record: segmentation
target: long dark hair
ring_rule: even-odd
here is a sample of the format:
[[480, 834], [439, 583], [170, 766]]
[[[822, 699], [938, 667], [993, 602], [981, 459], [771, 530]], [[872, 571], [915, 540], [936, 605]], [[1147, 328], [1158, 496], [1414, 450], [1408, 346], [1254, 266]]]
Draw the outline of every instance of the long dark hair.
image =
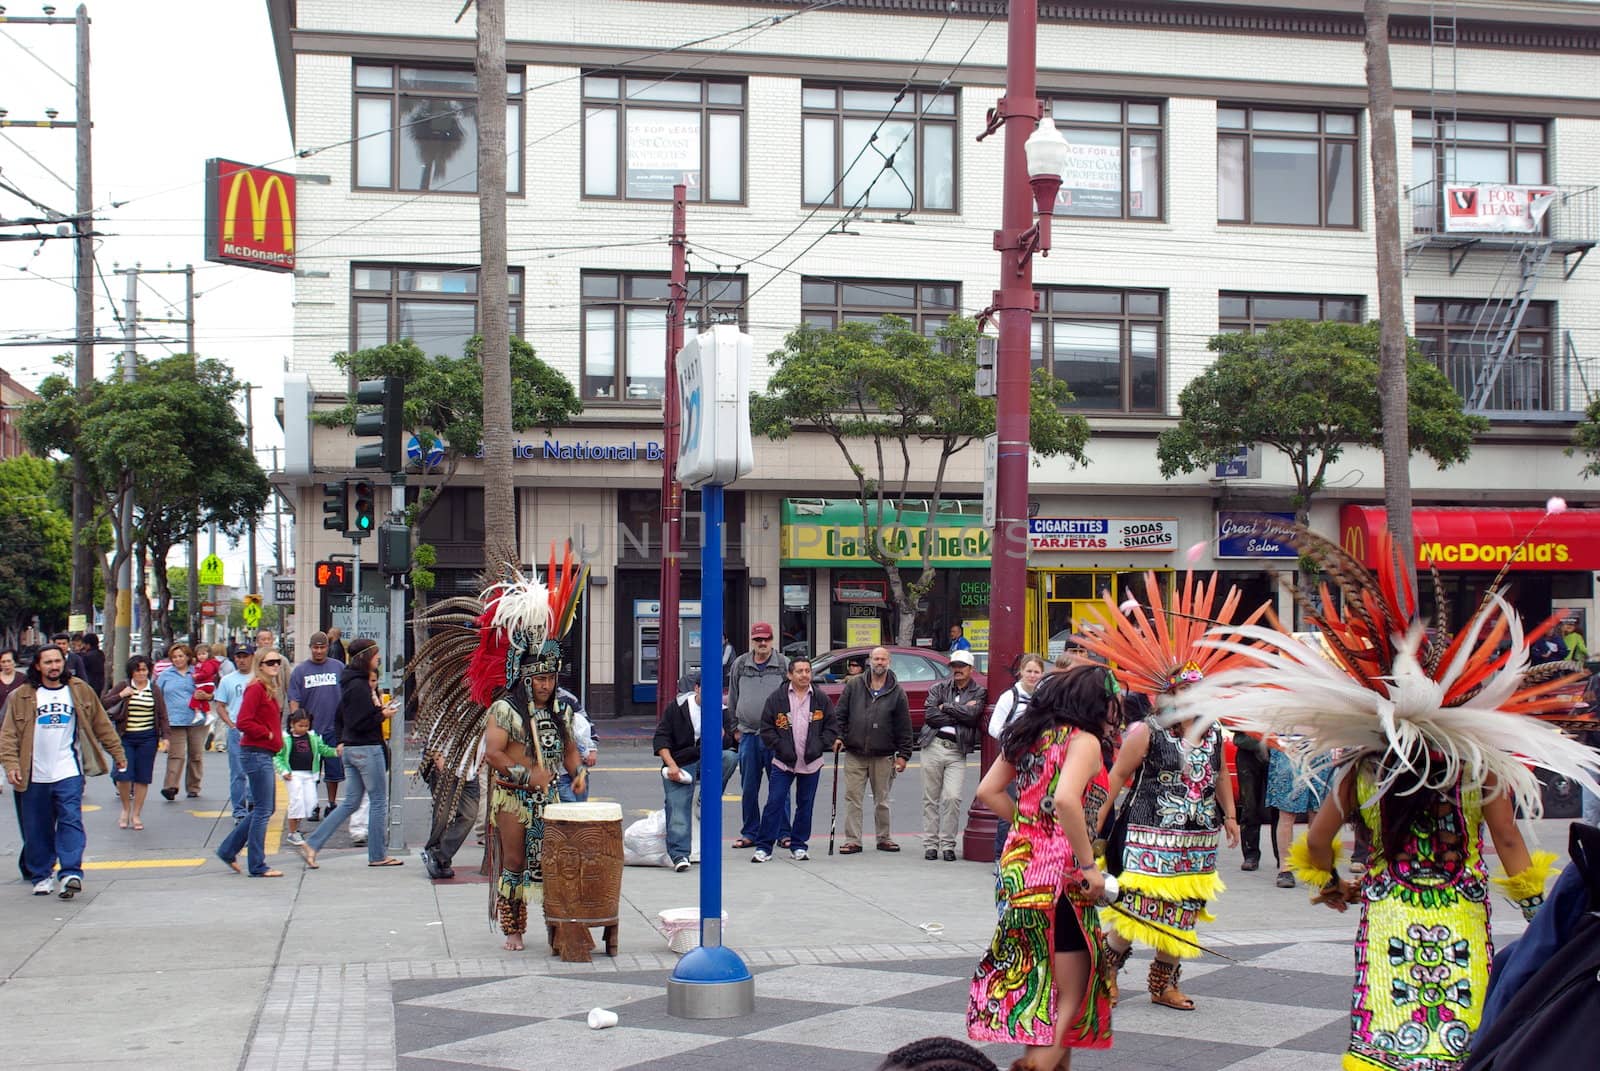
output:
[[1068, 670], [1052, 673], [1041, 679], [1026, 707], [1003, 731], [999, 744], [1006, 759], [1014, 764], [1031, 749], [1045, 732], [1059, 726], [1070, 726], [1092, 734], [1101, 744], [1103, 761], [1109, 766], [1112, 756], [1111, 731], [1121, 715], [1120, 699], [1110, 670], [1098, 665], [1081, 665]]
[[1453, 806], [1453, 800], [1437, 788], [1424, 787], [1417, 769], [1424, 766], [1425, 756], [1415, 753], [1426, 745], [1419, 742], [1414, 745], [1413, 758], [1409, 765], [1406, 758], [1392, 751], [1377, 759], [1377, 778], [1385, 778], [1390, 771], [1397, 771], [1397, 776], [1390, 790], [1384, 793], [1379, 802], [1381, 853], [1386, 860], [1392, 862], [1405, 853], [1419, 826], [1424, 832], [1435, 832], [1436, 817], [1440, 812]]

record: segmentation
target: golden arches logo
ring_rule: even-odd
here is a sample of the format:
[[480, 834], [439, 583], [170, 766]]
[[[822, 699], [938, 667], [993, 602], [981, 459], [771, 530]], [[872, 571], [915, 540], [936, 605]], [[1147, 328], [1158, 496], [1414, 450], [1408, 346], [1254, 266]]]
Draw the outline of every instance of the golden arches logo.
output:
[[1366, 538], [1364, 529], [1358, 524], [1346, 525], [1342, 541], [1343, 549], [1354, 558], [1360, 561], [1364, 560], [1366, 555]]
[[292, 253], [294, 249], [293, 218], [287, 187], [279, 175], [272, 174], [258, 187], [254, 171], [241, 170], [234, 173], [224, 212], [222, 237], [225, 242], [234, 241], [241, 184], [247, 186], [249, 194], [253, 241], [259, 244], [265, 241], [268, 210], [272, 193], [276, 190], [278, 208], [283, 230], [283, 252]]

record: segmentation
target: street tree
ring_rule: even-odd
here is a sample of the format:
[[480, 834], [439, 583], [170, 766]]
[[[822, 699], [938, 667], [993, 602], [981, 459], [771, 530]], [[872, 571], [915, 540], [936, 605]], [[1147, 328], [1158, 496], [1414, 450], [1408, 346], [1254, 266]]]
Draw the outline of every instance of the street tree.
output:
[[[407, 509], [412, 541], [413, 581], [417, 603], [413, 616], [419, 618], [432, 585], [433, 548], [422, 545], [419, 535], [426, 520], [456, 478], [462, 460], [484, 454], [483, 383], [479, 359], [483, 339], [474, 336], [461, 356], [428, 355], [410, 339], [356, 352], [334, 354], [332, 363], [357, 381], [396, 375], [405, 381], [405, 427], [417, 437], [424, 460], [437, 447], [443, 455], [437, 466], [419, 465], [407, 484], [418, 489], [415, 501]], [[518, 432], [540, 427], [551, 433], [583, 410], [574, 386], [564, 375], [539, 358], [531, 345], [515, 336], [511, 340], [511, 426]], [[353, 426], [356, 410], [353, 398], [342, 407], [316, 415], [317, 421], [329, 426]]]
[[1600, 476], [1600, 397], [1596, 397], [1587, 407], [1583, 418], [1574, 430], [1572, 444], [1567, 451], [1568, 455], [1578, 454], [1586, 461], [1580, 471], [1581, 475], [1588, 477]]
[[46, 633], [66, 626], [71, 590], [71, 521], [61, 463], [29, 456], [20, 456], [0, 462], [0, 647], [18, 647], [22, 633], [36, 616]]
[[[212, 522], [230, 534], [241, 534], [249, 519], [260, 515], [270, 495], [270, 484], [246, 445], [246, 431], [232, 404], [243, 387], [224, 363], [183, 354], [139, 363], [133, 380], [98, 381], [81, 402], [66, 376], [50, 376], [40, 385], [40, 401], [27, 404], [21, 421], [22, 433], [36, 453], [58, 452], [81, 460], [95, 500], [116, 534], [110, 558], [101, 557], [106, 586], [106, 621], [116, 621], [116, 574], [122, 563], [141, 546], [157, 578], [158, 594], [165, 591], [166, 559], [172, 548]], [[131, 503], [133, 542], [124, 546], [120, 538], [122, 515]], [[162, 623], [164, 635], [171, 640], [170, 624]]]
[[[1229, 460], [1241, 446], [1259, 444], [1272, 447], [1289, 461], [1295, 482], [1293, 504], [1298, 520], [1306, 525], [1314, 497], [1324, 489], [1327, 471], [1350, 446], [1382, 447], [1382, 416], [1378, 386], [1379, 325], [1290, 320], [1275, 324], [1259, 334], [1230, 333], [1214, 336], [1207, 345], [1218, 356], [1212, 365], [1180, 392], [1181, 421], [1158, 437], [1158, 456], [1163, 476], [1169, 478]], [[1413, 339], [1407, 341], [1410, 450], [1422, 450], [1442, 469], [1467, 459], [1474, 434], [1488, 429], [1487, 420], [1464, 412], [1462, 400], [1439, 369], [1423, 358]]]
[[[908, 646], [914, 637], [915, 608], [931, 589], [936, 576], [932, 563], [935, 533], [951, 460], [995, 431], [995, 401], [976, 395], [977, 324], [957, 317], [933, 339], [916, 331], [903, 319], [889, 315], [876, 323], [846, 323], [833, 330], [804, 325], [793, 330], [768, 360], [775, 368], [766, 392], [751, 397], [751, 431], [776, 441], [786, 440], [797, 429], [812, 428], [832, 439], [857, 482], [863, 532], [871, 559], [884, 569], [898, 613], [896, 642]], [[1040, 373], [1035, 374], [1030, 397], [1032, 446], [1035, 456], [1066, 456], [1083, 465], [1090, 428], [1082, 417], [1062, 410], [1073, 399], [1067, 384]], [[921, 540], [920, 566], [908, 582], [899, 565], [910, 542], [896, 521], [897, 506], [913, 495], [930, 501]], [[915, 463], [913, 445], [920, 443], [937, 449], [930, 466]]]

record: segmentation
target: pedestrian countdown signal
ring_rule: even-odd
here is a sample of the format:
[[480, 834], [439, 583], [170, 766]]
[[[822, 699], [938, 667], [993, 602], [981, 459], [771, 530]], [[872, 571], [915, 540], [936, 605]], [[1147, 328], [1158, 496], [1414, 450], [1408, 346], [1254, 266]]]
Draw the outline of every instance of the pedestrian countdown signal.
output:
[[350, 593], [352, 589], [352, 567], [347, 563], [340, 561], [325, 560], [316, 562], [314, 573], [315, 587], [331, 593]]

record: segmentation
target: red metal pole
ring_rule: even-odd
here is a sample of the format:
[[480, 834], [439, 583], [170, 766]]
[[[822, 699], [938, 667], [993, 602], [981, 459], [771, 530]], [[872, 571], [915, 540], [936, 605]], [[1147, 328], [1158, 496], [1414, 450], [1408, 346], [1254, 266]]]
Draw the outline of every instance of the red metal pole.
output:
[[673, 190], [672, 269], [665, 361], [662, 505], [663, 550], [660, 574], [660, 599], [657, 700], [658, 721], [675, 699], [678, 688], [680, 577], [682, 518], [682, 488], [675, 478], [679, 449], [680, 421], [676, 357], [683, 344], [687, 296], [686, 253], [686, 186], [678, 183]]
[[[1023, 146], [1042, 115], [1036, 83], [1037, 0], [1012, 0], [1009, 7], [1006, 89], [995, 114], [1004, 124], [1004, 150], [1002, 228], [994, 233], [994, 246], [1001, 254], [1000, 288], [994, 292], [993, 306], [998, 316], [996, 518], [992, 546], [989, 619], [988, 699], [990, 706], [1013, 682], [1011, 666], [1024, 647], [1028, 544], [1027, 516], [1030, 433], [1029, 415], [1031, 319], [1036, 307], [1030, 250], [1024, 246], [1023, 236], [1034, 224], [1034, 203]], [[963, 840], [963, 858], [977, 862], [994, 859], [995, 816], [974, 798]], [[982, 733], [982, 770], [987, 770], [997, 754], [993, 739]]]

